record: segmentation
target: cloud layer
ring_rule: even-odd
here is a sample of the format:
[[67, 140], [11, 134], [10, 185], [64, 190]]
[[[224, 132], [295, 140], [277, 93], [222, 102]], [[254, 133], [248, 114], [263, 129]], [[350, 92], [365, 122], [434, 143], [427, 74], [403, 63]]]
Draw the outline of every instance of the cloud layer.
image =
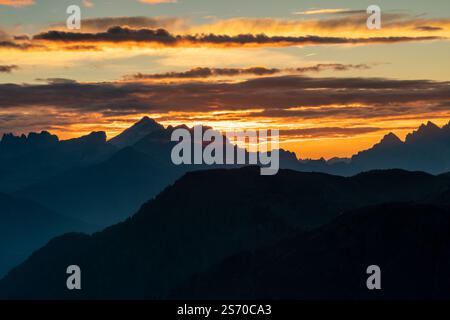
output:
[[312, 78], [297, 76], [284, 76], [280, 77], [264, 77], [236, 83], [208, 83], [194, 82], [178, 84], [114, 83], [100, 83], [84, 84], [71, 81], [58, 81], [43, 85], [24, 85], [0, 84], [0, 110], [11, 110], [17, 107], [33, 109], [38, 106], [54, 107], [63, 110], [87, 111], [111, 114], [115, 112], [119, 113], [162, 112], [180, 111], [187, 112], [206, 112], [217, 109], [232, 110], [264, 110], [255, 112], [255, 116], [265, 115], [269, 116], [318, 118], [326, 116], [361, 117], [376, 117], [402, 115], [438, 111], [447, 111], [450, 94], [450, 84], [446, 82], [438, 82], [422, 80], [399, 80], [368, 78]]
[[286, 68], [282, 69], [278, 68], [256, 67], [242, 68], [219, 68], [197, 67], [186, 71], [178, 72], [172, 72], [151, 74], [139, 73], [125, 76], [124, 80], [183, 80], [204, 79], [217, 77], [218, 78], [225, 78], [245, 76], [263, 76], [285, 74], [295, 74], [311, 72], [319, 72], [327, 70], [340, 71], [346, 71], [354, 69], [359, 70], [369, 69], [370, 66], [363, 64], [340, 64], [335, 63], [331, 64], [318, 64], [311, 66], [295, 68]]
[[[149, 29], [156, 29], [161, 28], [173, 30], [182, 30], [188, 27], [185, 18], [175, 17], [156, 17], [134, 16], [129, 17], [125, 16], [120, 17], [110, 17], [86, 18], [82, 20], [82, 31], [95, 33], [104, 31], [117, 26], [125, 28], [136, 29], [146, 28]], [[67, 31], [66, 22], [63, 23], [53, 24], [48, 27], [48, 31]]]
[[[47, 84], [34, 85], [0, 84], [0, 131], [20, 133], [44, 129], [58, 134], [62, 137], [74, 137], [93, 131], [105, 130], [112, 137], [144, 115], [149, 115], [165, 125], [187, 124], [191, 126], [200, 123], [222, 130], [234, 128], [266, 128], [279, 129], [281, 133], [281, 143], [289, 149], [304, 152], [305, 148], [309, 148], [309, 155], [348, 155], [373, 143], [389, 130], [402, 130], [416, 126], [425, 119], [436, 120], [442, 124], [450, 119], [450, 83], [421, 80], [396, 80], [380, 78], [313, 78], [298, 76], [263, 77], [236, 83], [210, 82], [162, 83], [131, 82], [119, 83], [79, 83], [66, 79], [43, 79]], [[326, 145], [334, 147], [329, 150], [316, 151]], [[335, 141], [344, 138], [357, 142], [349, 145], [347, 140]]]
[[[418, 41], [448, 40], [450, 36], [450, 19], [428, 19], [399, 12], [383, 12], [383, 29], [374, 31], [366, 28], [367, 13], [363, 10], [331, 9], [322, 9], [301, 12], [307, 19], [239, 18], [223, 19], [208, 23], [191, 24], [188, 19], [180, 17], [146, 17], [140, 16], [104, 17], [83, 19], [81, 31], [68, 31], [63, 23], [51, 25], [28, 39], [22, 35], [5, 37], [5, 32], [0, 34], [0, 40], [8, 42], [0, 45], [2, 49], [64, 51], [100, 51], [113, 48], [133, 49], [164, 48], [228, 48], [281, 47], [323, 45], [345, 46], [354, 45], [389, 44]], [[316, 19], [315, 16], [325, 14], [326, 18]]]
[[81, 44], [87, 43], [91, 44], [95, 43], [104, 45], [133, 43], [151, 47], [282, 47], [312, 45], [346, 45], [392, 43], [438, 40], [442, 38], [434, 36], [407, 37], [403, 36], [356, 38], [312, 36], [311, 35], [303, 36], [269, 36], [262, 34], [243, 34], [234, 36], [211, 34], [187, 35], [174, 35], [163, 29], [134, 29], [119, 27], [112, 27], [105, 32], [93, 33], [81, 33], [57, 31], [50, 31], [39, 34], [33, 37], [33, 40], [44, 41], [48, 43]]
[[29, 6], [34, 4], [35, 3], [34, 0], [0, 0], [0, 5], [15, 7], [17, 8]]
[[16, 65], [0, 65], [0, 73], [10, 73], [14, 70], [20, 68]]

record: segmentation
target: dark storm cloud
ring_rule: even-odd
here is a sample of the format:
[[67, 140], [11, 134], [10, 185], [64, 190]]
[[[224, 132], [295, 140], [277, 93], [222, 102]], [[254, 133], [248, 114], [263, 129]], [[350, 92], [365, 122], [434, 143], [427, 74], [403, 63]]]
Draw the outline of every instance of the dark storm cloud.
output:
[[64, 85], [77, 84], [77, 81], [75, 80], [63, 78], [44, 78], [46, 79], [41, 78], [37, 78], [36, 81], [42, 82], [46, 82], [47, 84], [60, 85]]
[[[367, 78], [312, 78], [295, 76], [259, 78], [238, 83], [203, 83], [193, 82], [180, 84], [108, 83], [86, 84], [69, 82], [40, 85], [27, 85], [5, 84], [0, 85], [0, 109], [4, 109], [44, 107], [53, 107], [60, 110], [69, 110], [77, 112], [97, 112], [105, 114], [129, 114], [147, 112], [159, 112], [163, 113], [171, 111], [196, 112], [204, 112], [224, 108], [228, 110], [239, 110], [264, 109], [263, 113], [255, 111], [251, 116], [320, 118], [330, 116], [357, 117], [378, 117], [394, 115], [423, 113], [437, 105], [441, 105], [450, 100], [450, 84], [446, 82], [437, 82], [422, 80], [398, 80]], [[302, 105], [301, 110], [291, 109]]]
[[131, 75], [126, 75], [124, 78], [128, 80], [143, 80], [180, 79], [205, 78], [216, 77], [231, 77], [247, 75], [260, 76], [274, 75], [282, 73], [295, 73], [320, 72], [325, 70], [346, 71], [353, 69], [361, 70], [369, 69], [370, 66], [363, 64], [316, 64], [318, 65], [298, 68], [286, 68], [282, 69], [278, 68], [254, 67], [246, 68], [217, 68], [199, 67], [191, 69], [187, 71], [179, 72], [172, 72], [152, 74], [147, 74], [139, 73]]
[[0, 48], [10, 49], [27, 50], [35, 48], [42, 48], [42, 46], [35, 45], [28, 43], [17, 43], [13, 41], [5, 40], [7, 41], [0, 41]]
[[103, 51], [102, 49], [96, 46], [92, 45], [71, 45], [67, 46], [64, 46], [63, 49], [69, 51]]
[[10, 73], [14, 70], [18, 69], [19, 67], [16, 65], [0, 65], [0, 73]]
[[17, 35], [19, 36], [15, 36], [12, 38], [16, 41], [21, 41], [30, 40], [29, 36], [27, 35]]
[[132, 75], [128, 75], [124, 77], [127, 79], [141, 80], [146, 79], [181, 79], [200, 78], [204, 78], [226, 76], [253, 75], [263, 76], [264, 75], [271, 75], [282, 72], [280, 69], [259, 67], [245, 68], [218, 68], [198, 67], [182, 72], [171, 72], [155, 74], [145, 74], [139, 73]]
[[191, 46], [214, 45], [230, 46], [251, 45], [278, 45], [283, 46], [309, 44], [360, 44], [383, 43], [392, 43], [414, 41], [436, 40], [440, 37], [380, 37], [358, 38], [307, 36], [294, 37], [290, 36], [269, 36], [262, 34], [257, 35], [249, 34], [244, 34], [235, 36], [211, 34], [189, 35], [174, 35], [163, 29], [141, 29], [137, 30], [120, 27], [112, 27], [107, 32], [91, 33], [80, 33], [57, 31], [50, 31], [36, 35], [33, 39], [67, 43], [74, 42], [108, 42], [112, 43], [129, 42], [135, 42], [152, 44], [157, 44], [165, 46]]
[[69, 42], [124, 42], [128, 41], [143, 42], [156, 42], [168, 44], [177, 42], [177, 38], [164, 29], [142, 29], [136, 30], [117, 26], [109, 29], [105, 32], [93, 33], [81, 33], [58, 31], [50, 31], [33, 36], [35, 40], [41, 40]]
[[[146, 17], [142, 16], [132, 17], [127, 17], [109, 17], [91, 18], [83, 19], [82, 24], [82, 30], [90, 32], [101, 32], [117, 26], [124, 27], [128, 27], [133, 29], [148, 28], [154, 29], [157, 28], [166, 28], [173, 29], [171, 28], [181, 27], [185, 26], [185, 22], [183, 18], [175, 17]], [[66, 27], [66, 22], [49, 26], [52, 27]]]
[[370, 66], [366, 64], [318, 64], [314, 66], [313, 66], [298, 68], [294, 70], [301, 73], [308, 72], [320, 72], [326, 70], [343, 71], [347, 71], [352, 69], [361, 70], [365, 70], [370, 69]]
[[440, 31], [444, 29], [440, 27], [426, 26], [419, 26], [415, 28], [415, 30], [431, 32], [434, 31]]

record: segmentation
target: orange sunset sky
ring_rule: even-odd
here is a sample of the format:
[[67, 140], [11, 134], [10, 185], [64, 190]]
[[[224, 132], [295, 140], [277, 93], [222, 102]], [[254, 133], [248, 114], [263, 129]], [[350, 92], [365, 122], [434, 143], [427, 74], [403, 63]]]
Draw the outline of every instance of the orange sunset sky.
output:
[[[382, 14], [382, 29], [369, 31], [366, 24], [368, 7], [373, 1], [296, 1], [234, 0], [124, 1], [88, 0], [80, 1], [0, 0], [0, 133], [26, 134], [31, 131], [48, 130], [63, 139], [77, 137], [93, 131], [106, 131], [109, 139], [145, 116], [153, 118], [165, 126], [183, 124], [189, 125], [202, 124], [224, 131], [232, 129], [278, 129], [281, 133], [281, 147], [296, 152], [300, 158], [347, 157], [378, 142], [386, 134], [393, 131], [402, 139], [422, 123], [431, 121], [442, 127], [450, 121], [450, 41], [450, 4], [448, 0], [424, 1], [416, 0], [378, 1]], [[80, 5], [82, 17], [80, 30], [71, 30], [66, 27], [67, 7], [73, 4]]]

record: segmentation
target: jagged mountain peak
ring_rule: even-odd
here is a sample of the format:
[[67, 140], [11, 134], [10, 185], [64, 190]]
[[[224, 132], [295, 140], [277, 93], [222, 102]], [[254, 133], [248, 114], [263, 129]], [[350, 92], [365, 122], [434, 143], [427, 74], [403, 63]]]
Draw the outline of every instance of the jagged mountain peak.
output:
[[6, 143], [12, 141], [24, 141], [33, 142], [46, 140], [47, 141], [59, 141], [59, 140], [58, 136], [54, 135], [47, 131], [41, 131], [40, 133], [36, 132], [31, 132], [27, 135], [23, 134], [19, 135], [16, 135], [12, 133], [7, 133], [3, 134], [1, 141], [2, 142]]
[[132, 127], [143, 126], [154, 125], [160, 128], [161, 126], [157, 121], [147, 116], [144, 116], [142, 119], [135, 123]]
[[397, 145], [403, 143], [400, 138], [396, 135], [394, 133], [390, 132], [390, 133], [384, 136], [380, 142], [379, 145]]
[[417, 132], [423, 132], [421, 133], [428, 132], [433, 132], [440, 131], [440, 129], [437, 125], [430, 121], [429, 120], [426, 124], [422, 124], [419, 128]]
[[102, 131], [95, 131], [97, 132], [92, 132], [88, 134], [78, 138], [67, 140], [64, 142], [85, 142], [98, 143], [102, 143], [106, 142], [106, 137], [107, 139], [106, 132]]
[[450, 121], [441, 128], [444, 130], [450, 130]]
[[429, 120], [426, 124], [422, 124], [417, 130], [407, 135], [405, 141], [410, 143], [415, 141], [429, 138], [431, 139], [435, 137], [441, 133], [442, 132], [441, 128]]
[[153, 119], [146, 116], [140, 120], [117, 136], [111, 139], [110, 142], [112, 144], [122, 148], [127, 146], [131, 146], [146, 136], [156, 131], [164, 130], [163, 126]]
[[12, 133], [4, 134], [0, 142], [0, 147], [4, 154], [9, 153], [18, 153], [33, 151], [40, 148], [45, 148], [53, 146], [58, 144], [59, 140], [58, 136], [52, 134], [47, 131], [43, 131], [39, 133], [35, 132], [28, 133], [28, 136], [24, 134], [17, 136]]

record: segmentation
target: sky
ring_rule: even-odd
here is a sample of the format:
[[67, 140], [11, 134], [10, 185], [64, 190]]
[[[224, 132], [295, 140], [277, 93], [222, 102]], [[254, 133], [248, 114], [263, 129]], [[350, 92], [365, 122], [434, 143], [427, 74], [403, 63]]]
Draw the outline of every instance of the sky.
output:
[[[46, 130], [66, 139], [102, 130], [111, 138], [144, 116], [149, 116], [166, 126], [182, 124], [204, 124], [224, 131], [234, 129], [279, 129], [281, 133], [281, 147], [294, 152], [301, 158], [318, 158], [347, 157], [376, 143], [387, 133], [393, 132], [401, 138], [424, 122], [431, 121], [441, 126], [449, 123], [450, 99], [450, 0], [344, 1], [238, 0], [108, 0], [59, 1], [41, 0], [0, 0], [0, 133], [12, 132], [18, 134]], [[372, 30], [367, 27], [367, 7], [374, 4], [381, 8], [381, 30]], [[71, 4], [81, 7], [81, 30], [67, 29], [67, 9]]]

